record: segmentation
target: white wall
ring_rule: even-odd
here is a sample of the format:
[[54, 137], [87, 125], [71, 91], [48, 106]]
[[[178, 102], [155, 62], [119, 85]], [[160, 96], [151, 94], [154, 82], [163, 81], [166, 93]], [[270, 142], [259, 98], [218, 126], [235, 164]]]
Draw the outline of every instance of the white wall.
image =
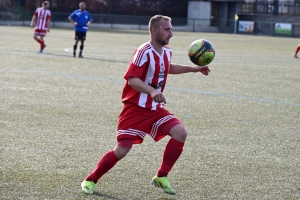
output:
[[[211, 2], [205, 2], [193, 1], [189, 1], [188, 8], [188, 18], [191, 19], [198, 19], [196, 20], [195, 21], [195, 26], [210, 26], [211, 12]], [[189, 25], [193, 25], [193, 20], [189, 20], [188, 23]]]

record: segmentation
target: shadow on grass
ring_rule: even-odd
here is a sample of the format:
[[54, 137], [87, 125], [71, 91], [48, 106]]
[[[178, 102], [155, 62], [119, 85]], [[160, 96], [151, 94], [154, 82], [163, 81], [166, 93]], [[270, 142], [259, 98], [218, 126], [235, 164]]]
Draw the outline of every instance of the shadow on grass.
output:
[[[48, 55], [52, 56], [63, 57], [75, 59], [81, 59], [90, 60], [94, 60], [108, 62], [119, 63], [123, 63], [127, 64], [130, 62], [126, 61], [122, 61], [114, 60], [99, 58], [93, 58], [89, 57], [79, 58], [78, 56], [74, 58], [70, 53], [70, 55], [68, 54], [53, 53], [47, 52], [43, 52], [42, 54], [35, 52], [37, 56], [38, 55]], [[13, 50], [16, 52], [24, 52], [28, 53], [28, 51], [20, 50]], [[32, 52], [34, 52], [33, 50]]]
[[71, 55], [66, 55], [55, 53], [50, 53], [46, 52], [46, 53], [44, 52], [43, 54], [47, 55], [58, 56], [62, 57], [66, 57], [74, 59], [80, 59], [91, 60], [95, 60], [108, 62], [119, 63], [124, 63], [128, 64], [128, 62], [126, 61], [121, 61], [113, 60], [98, 58], [85, 57], [83, 58], [75, 57], [75, 58]]
[[121, 200], [122, 199], [118, 198], [108, 195], [104, 194], [99, 193], [101, 192], [95, 192], [94, 190], [93, 195], [106, 198], [107, 199], [117, 200]]
[[[118, 198], [108, 195], [104, 194], [99, 193], [101, 192], [96, 192], [94, 191], [93, 195], [105, 198], [105, 199], [120, 200], [122, 199]], [[166, 197], [158, 198], [158, 200], [175, 200], [176, 198], [172, 196], [172, 197], [167, 198], [169, 197]]]

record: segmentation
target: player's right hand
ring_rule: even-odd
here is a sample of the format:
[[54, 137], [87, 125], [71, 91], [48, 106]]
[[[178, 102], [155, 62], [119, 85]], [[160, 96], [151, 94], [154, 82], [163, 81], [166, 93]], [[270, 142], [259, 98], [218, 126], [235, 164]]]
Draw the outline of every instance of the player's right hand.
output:
[[210, 70], [208, 66], [195, 66], [197, 69], [197, 71], [202, 73], [203, 75], [208, 76], [210, 72]]
[[152, 98], [155, 102], [160, 103], [165, 103], [166, 105], [166, 100], [163, 94], [163, 93], [160, 92], [156, 90], [153, 90], [150, 95], [151, 95]]

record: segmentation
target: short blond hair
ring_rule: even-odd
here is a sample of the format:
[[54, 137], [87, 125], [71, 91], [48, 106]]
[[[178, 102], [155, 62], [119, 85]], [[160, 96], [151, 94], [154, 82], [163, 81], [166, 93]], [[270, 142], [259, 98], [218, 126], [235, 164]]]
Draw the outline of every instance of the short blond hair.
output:
[[160, 15], [156, 15], [152, 17], [149, 21], [149, 25], [148, 26], [150, 32], [152, 28], [154, 27], [158, 28], [156, 27], [159, 27], [160, 23], [159, 24], [160, 20], [161, 20], [163, 19], [168, 21], [171, 22], [171, 18], [167, 16]]

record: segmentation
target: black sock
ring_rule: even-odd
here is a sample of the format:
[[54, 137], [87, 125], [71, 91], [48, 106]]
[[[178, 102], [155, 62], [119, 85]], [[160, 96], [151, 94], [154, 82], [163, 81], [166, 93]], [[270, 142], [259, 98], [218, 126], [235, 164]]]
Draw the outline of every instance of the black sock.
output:
[[81, 55], [84, 47], [82, 44], [80, 47], [80, 53], [79, 54]]
[[73, 53], [77, 54], [76, 53], [77, 45], [74, 45], [73, 48]]

